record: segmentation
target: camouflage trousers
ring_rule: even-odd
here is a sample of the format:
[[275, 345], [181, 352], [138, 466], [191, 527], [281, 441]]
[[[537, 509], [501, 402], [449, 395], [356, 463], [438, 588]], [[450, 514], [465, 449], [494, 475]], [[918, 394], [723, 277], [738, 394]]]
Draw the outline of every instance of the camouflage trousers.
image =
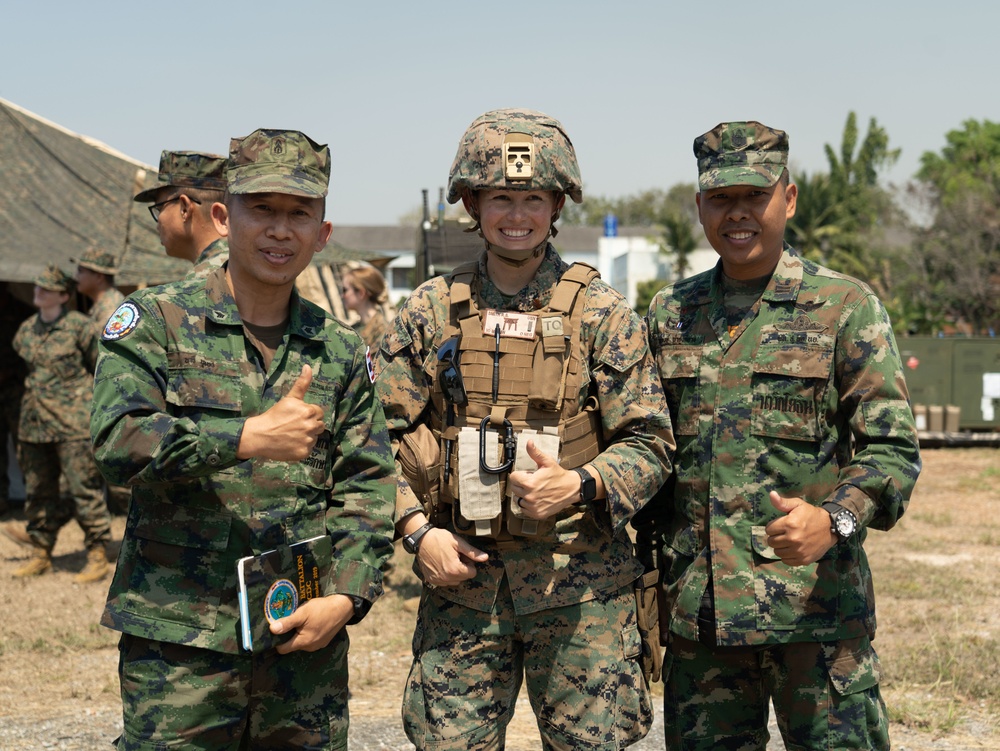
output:
[[641, 644], [636, 622], [636, 606], [632, 585], [583, 603], [517, 616], [507, 583], [502, 584], [493, 613], [483, 613], [446, 600], [430, 588], [423, 591], [413, 643], [414, 658], [403, 698], [404, 731], [418, 749], [466, 751], [504, 748], [506, 728], [512, 716], [522, 680], [526, 681], [529, 700], [537, 719], [542, 749], [620, 749], [644, 738], [652, 722], [651, 700], [640, 666]]
[[764, 751], [769, 737], [768, 726], [769, 701], [773, 702], [777, 723], [787, 749], [795, 751], [815, 749], [865, 751], [889, 749], [888, 718], [879, 689], [880, 668], [877, 655], [866, 637], [836, 642], [806, 642], [755, 647], [710, 647], [672, 635], [664, 659], [664, 722], [667, 748], [688, 751]]
[[[87, 549], [109, 544], [111, 537], [111, 521], [104, 495], [104, 481], [96, 466], [89, 439], [47, 443], [19, 442], [18, 459], [24, 477], [26, 496], [25, 511], [27, 519], [27, 530], [36, 543], [49, 551], [53, 549], [60, 529], [74, 517], [83, 530]], [[60, 475], [65, 478], [70, 498], [62, 497], [60, 491]]]
[[298, 651], [282, 656], [272, 649], [256, 655], [245, 652], [235, 655], [183, 645], [160, 642], [123, 634], [119, 643], [119, 672], [123, 709], [123, 734], [115, 741], [118, 751], [163, 751], [167, 749], [202, 749], [206, 751], [259, 751], [301, 749], [331, 751], [348, 748], [348, 637], [343, 629], [326, 648], [313, 652]]

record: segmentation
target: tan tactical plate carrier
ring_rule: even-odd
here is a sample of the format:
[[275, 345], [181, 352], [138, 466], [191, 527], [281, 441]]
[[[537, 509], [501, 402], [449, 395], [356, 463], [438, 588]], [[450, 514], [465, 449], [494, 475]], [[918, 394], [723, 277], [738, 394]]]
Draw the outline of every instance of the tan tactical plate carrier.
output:
[[[537, 468], [525, 452], [526, 437], [533, 438], [541, 450], [557, 456], [562, 467], [577, 468], [594, 459], [602, 449], [602, 428], [597, 398], [589, 396], [581, 412], [579, 402], [587, 356], [580, 339], [585, 289], [600, 274], [586, 264], [573, 264], [558, 282], [548, 306], [531, 314], [515, 313], [511, 315], [536, 315], [538, 320], [533, 339], [500, 336], [497, 399], [493, 402], [495, 335], [484, 333], [485, 311], [480, 311], [473, 297], [472, 284], [478, 264], [470, 262], [454, 270], [450, 294], [449, 319], [438, 345], [459, 336], [459, 363], [468, 400], [466, 407], [448, 406], [435, 370], [443, 365], [433, 358], [431, 428], [441, 447], [442, 477], [439, 508], [431, 509], [431, 519], [441, 526], [449, 516], [457, 533], [493, 537], [502, 542], [516, 536], [551, 539], [554, 522], [524, 519], [515, 499], [507, 496], [506, 479], [510, 470]], [[517, 440], [517, 459], [512, 469], [492, 474], [479, 470], [480, 446], [484, 446], [486, 463], [493, 468], [504, 462], [503, 442], [508, 426]], [[468, 490], [472, 481], [486, 494], [486, 500], [462, 498], [461, 486]], [[446, 441], [451, 441], [449, 473], [445, 469]], [[454, 424], [446, 425], [448, 409], [454, 410]], [[485, 439], [479, 432], [485, 417], [487, 428]]]

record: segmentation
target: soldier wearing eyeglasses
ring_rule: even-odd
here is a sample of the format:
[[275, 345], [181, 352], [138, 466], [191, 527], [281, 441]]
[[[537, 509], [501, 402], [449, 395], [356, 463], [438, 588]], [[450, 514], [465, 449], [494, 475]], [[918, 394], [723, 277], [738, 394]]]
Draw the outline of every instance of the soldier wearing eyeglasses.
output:
[[170, 257], [185, 259], [195, 265], [191, 273], [198, 275], [207, 274], [224, 263], [228, 255], [228, 242], [218, 231], [212, 219], [212, 204], [222, 201], [226, 183], [226, 157], [194, 151], [177, 151], [163, 150], [161, 156], [156, 185], [137, 194], [133, 200], [142, 203], [149, 203], [148, 209], [157, 227], [161, 243]]
[[397, 528], [424, 584], [403, 711], [405, 732], [418, 749], [501, 749], [520, 688], [525, 682], [545, 749], [619, 749], [645, 736], [652, 719], [634, 584], [644, 571], [633, 555], [626, 524], [668, 477], [674, 443], [664, 396], [647, 344], [645, 324], [591, 266], [563, 262], [550, 241], [567, 195], [580, 203], [582, 183], [573, 146], [560, 122], [531, 110], [495, 110], [476, 119], [464, 135], [450, 173], [448, 201], [462, 201], [484, 241], [483, 253], [448, 276], [427, 280], [404, 303], [382, 341], [376, 364], [376, 381], [398, 449]]

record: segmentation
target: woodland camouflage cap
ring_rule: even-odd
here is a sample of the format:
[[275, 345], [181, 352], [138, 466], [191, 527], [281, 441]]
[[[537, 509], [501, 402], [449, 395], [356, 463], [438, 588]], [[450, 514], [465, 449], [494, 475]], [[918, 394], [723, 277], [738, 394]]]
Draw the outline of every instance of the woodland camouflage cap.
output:
[[44, 289], [60, 292], [69, 292], [73, 289], [75, 282], [73, 277], [63, 272], [57, 265], [50, 263], [42, 273], [34, 280], [34, 284]]
[[540, 112], [523, 109], [501, 109], [487, 112], [474, 120], [463, 136], [450, 172], [447, 201], [453, 204], [460, 199], [463, 189], [549, 190], [567, 194], [577, 203], [582, 203], [582, 181], [573, 145], [560, 122]]
[[76, 263], [78, 266], [92, 270], [102, 274], [113, 275], [117, 272], [117, 264], [115, 256], [111, 252], [102, 251], [97, 248], [88, 248], [79, 259], [70, 258], [71, 262]]
[[786, 132], [767, 127], [756, 121], [741, 121], [720, 124], [694, 140], [694, 152], [698, 160], [699, 188], [703, 190], [740, 185], [770, 187], [778, 181], [787, 164], [789, 144]]
[[278, 193], [315, 198], [327, 196], [330, 173], [330, 153], [327, 146], [318, 144], [301, 132], [289, 130], [258, 129], [247, 137], [231, 139], [228, 167], [228, 189], [231, 194], [265, 193]]
[[191, 151], [174, 151], [164, 150], [161, 154], [158, 176], [158, 184], [154, 187], [138, 193], [133, 200], [139, 202], [154, 202], [157, 191], [165, 187], [183, 187], [199, 189], [224, 191], [226, 186], [226, 158], [220, 155]]

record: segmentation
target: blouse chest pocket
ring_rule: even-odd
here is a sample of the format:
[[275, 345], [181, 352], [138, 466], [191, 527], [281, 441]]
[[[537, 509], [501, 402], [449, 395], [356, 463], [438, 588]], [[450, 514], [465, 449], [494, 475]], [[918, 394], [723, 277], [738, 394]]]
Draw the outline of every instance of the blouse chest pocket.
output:
[[226, 369], [218, 367], [221, 363], [216, 363], [212, 368], [194, 367], [173, 367], [168, 370], [168, 378], [165, 399], [183, 415], [195, 418], [203, 414], [225, 416], [232, 416], [231, 413], [241, 413], [243, 406], [243, 380], [237, 369], [230, 372]]
[[698, 386], [702, 352], [701, 345], [677, 344], [664, 344], [659, 347], [656, 354], [657, 365], [668, 403], [674, 433], [678, 435], [696, 435], [698, 431], [698, 420], [701, 407], [701, 397]]
[[754, 434], [777, 438], [805, 441], [816, 441], [820, 439], [825, 421], [823, 405], [833, 367], [834, 341], [833, 336], [810, 333], [786, 334], [782, 332], [771, 332], [763, 337], [754, 360], [752, 379], [752, 429]]

